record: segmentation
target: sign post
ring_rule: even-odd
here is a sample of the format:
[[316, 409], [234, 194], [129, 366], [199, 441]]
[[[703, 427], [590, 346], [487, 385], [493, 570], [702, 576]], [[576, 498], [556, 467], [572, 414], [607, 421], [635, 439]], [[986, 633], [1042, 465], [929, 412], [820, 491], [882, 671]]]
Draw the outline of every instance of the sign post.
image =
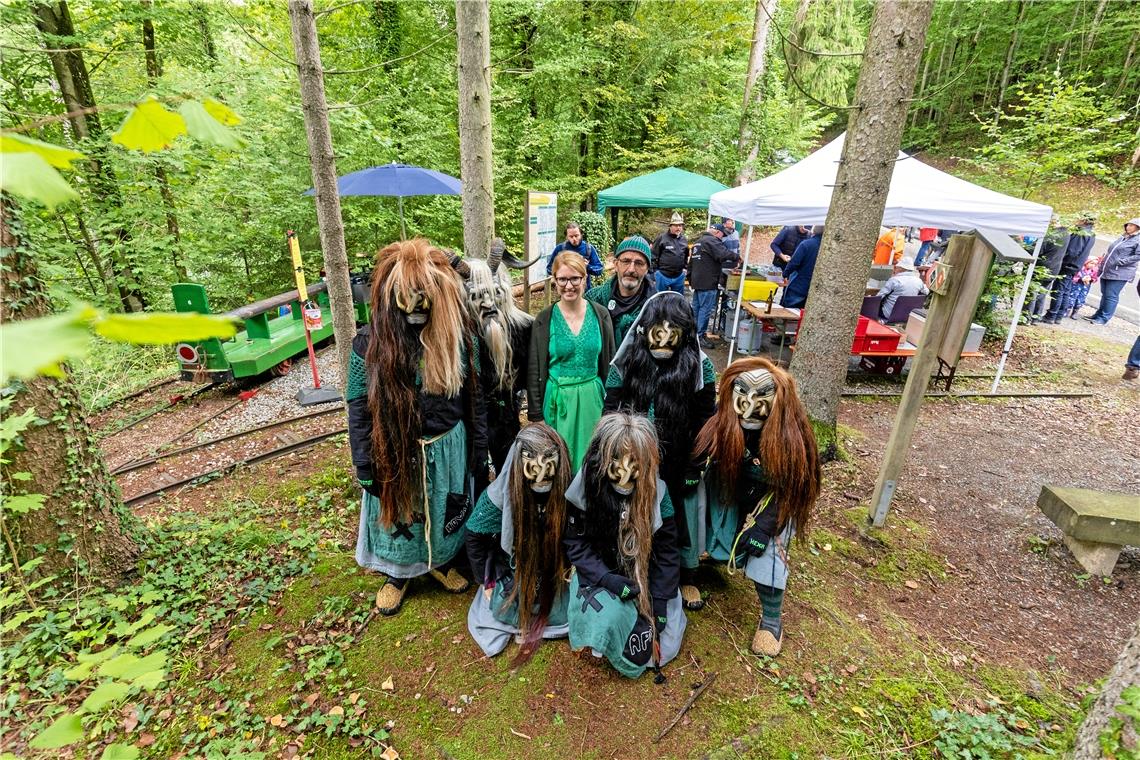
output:
[[[527, 261], [533, 260], [536, 255], [548, 255], [558, 243], [557, 208], [557, 194], [534, 191], [528, 191], [526, 201], [525, 217], [527, 221], [525, 240], [525, 257]], [[545, 268], [540, 263], [527, 269], [524, 282], [524, 309], [529, 311], [531, 289], [534, 285], [547, 279]]]
[[309, 300], [298, 241], [294, 230], [288, 230], [286, 234], [302, 313], [302, 320], [313, 379], [313, 387], [309, 388], [302, 386], [296, 397], [301, 407], [341, 400], [341, 394], [333, 387], [321, 385], [311, 333], [311, 329], [319, 329], [322, 325], [322, 315], [320, 307], [316, 302]]

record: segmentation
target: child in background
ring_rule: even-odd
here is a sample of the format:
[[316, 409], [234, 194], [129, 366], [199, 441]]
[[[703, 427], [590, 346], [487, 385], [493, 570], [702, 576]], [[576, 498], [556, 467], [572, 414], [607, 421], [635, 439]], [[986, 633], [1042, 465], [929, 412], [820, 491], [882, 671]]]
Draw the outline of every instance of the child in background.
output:
[[1084, 304], [1091, 285], [1099, 279], [1098, 266], [1099, 268], [1100, 257], [1090, 257], [1079, 272], [1073, 275], [1071, 288], [1067, 291], [1065, 300], [1061, 304], [1060, 316], [1067, 316], [1073, 319], [1077, 319], [1077, 313]]

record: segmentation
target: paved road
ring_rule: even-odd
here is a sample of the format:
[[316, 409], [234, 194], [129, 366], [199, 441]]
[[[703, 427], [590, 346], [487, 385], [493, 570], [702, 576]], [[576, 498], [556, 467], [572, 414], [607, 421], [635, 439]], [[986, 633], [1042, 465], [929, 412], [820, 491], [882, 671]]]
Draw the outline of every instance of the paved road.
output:
[[[1113, 318], [1117, 319], [1123, 319], [1140, 326], [1140, 299], [1134, 282], [1126, 286], [1121, 294], [1120, 302]], [[1091, 255], [1100, 256], [1104, 254], [1109, 244], [1117, 238], [1098, 235]], [[1099, 307], [1100, 299], [1100, 285], [1095, 285], [1091, 288], [1085, 303], [1093, 307]]]

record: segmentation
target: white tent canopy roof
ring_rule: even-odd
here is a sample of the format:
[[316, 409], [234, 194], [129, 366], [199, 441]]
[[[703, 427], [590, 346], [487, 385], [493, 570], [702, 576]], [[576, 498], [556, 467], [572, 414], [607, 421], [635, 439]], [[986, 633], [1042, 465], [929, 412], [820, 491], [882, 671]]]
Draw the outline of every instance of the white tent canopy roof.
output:
[[[997, 193], [935, 169], [900, 151], [895, 165], [882, 222], [885, 226], [918, 226], [960, 230], [982, 227], [1008, 234], [1040, 235], [1046, 231], [1052, 212], [1050, 207]], [[752, 225], [824, 224], [844, 144], [845, 133], [794, 165], [778, 173], [754, 182], [715, 193], [710, 197], [709, 213]]]

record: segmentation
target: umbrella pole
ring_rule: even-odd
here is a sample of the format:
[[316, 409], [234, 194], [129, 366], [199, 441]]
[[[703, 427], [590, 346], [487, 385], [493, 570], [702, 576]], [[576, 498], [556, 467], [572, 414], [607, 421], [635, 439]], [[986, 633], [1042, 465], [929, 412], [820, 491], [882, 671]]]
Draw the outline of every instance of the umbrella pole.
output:
[[748, 269], [747, 268], [749, 259], [751, 252], [751, 246], [753, 226], [749, 225], [748, 231], [745, 244], [745, 252], [742, 258], [741, 273], [741, 277], [738, 289], [733, 326], [733, 333], [729, 347], [728, 360], [728, 365], [732, 363], [736, 348], [743, 292]]
[[399, 212], [401, 228], [401, 240], [406, 240], [406, 233], [404, 215], [403, 203], [402, 196], [398, 196], [398, 200]]

